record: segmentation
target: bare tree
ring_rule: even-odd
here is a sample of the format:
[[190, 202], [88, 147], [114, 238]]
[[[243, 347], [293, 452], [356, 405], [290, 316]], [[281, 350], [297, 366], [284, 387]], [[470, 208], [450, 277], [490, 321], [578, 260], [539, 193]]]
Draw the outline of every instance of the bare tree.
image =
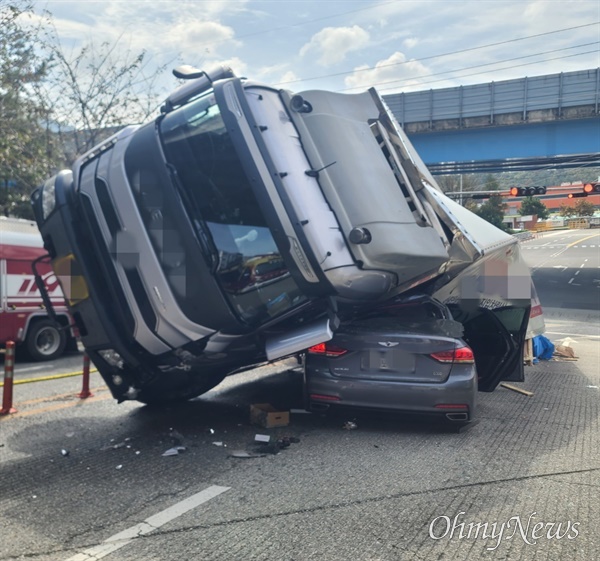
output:
[[44, 44], [51, 56], [51, 63], [45, 83], [44, 99], [53, 112], [53, 123], [61, 142], [66, 166], [70, 165], [78, 155], [82, 154], [125, 125], [140, 123], [157, 111], [159, 100], [157, 80], [167, 67], [153, 65], [146, 52], [134, 53], [121, 37], [113, 43], [105, 42], [98, 45], [91, 41], [80, 48], [69, 52], [62, 45], [55, 30], [51, 29]]
[[438, 183], [444, 192], [459, 192], [462, 184], [462, 191], [473, 191], [478, 189], [482, 186], [475, 175], [471, 174], [469, 175], [445, 175], [437, 176], [436, 179]]

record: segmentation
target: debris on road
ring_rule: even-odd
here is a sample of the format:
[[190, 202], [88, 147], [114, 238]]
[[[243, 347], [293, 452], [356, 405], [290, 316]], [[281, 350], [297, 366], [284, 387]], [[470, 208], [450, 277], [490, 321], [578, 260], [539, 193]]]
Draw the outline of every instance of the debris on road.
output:
[[532, 344], [533, 354], [534, 358], [541, 360], [550, 360], [555, 352], [555, 346], [549, 339], [542, 335], [538, 335], [533, 338]]
[[172, 428], [171, 427], [169, 434], [169, 436], [173, 439], [174, 443], [178, 445], [182, 444], [183, 440], [184, 440], [184, 436], [176, 430]]
[[248, 452], [244, 450], [234, 450], [236, 451], [232, 451], [227, 454], [231, 457], [238, 458], [253, 458], [264, 457], [265, 455], [264, 453]]
[[66, 457], [69, 456], [70, 452], [69, 451], [65, 449], [61, 449], [61, 452], [62, 456]]
[[[184, 452], [188, 449], [184, 446], [175, 446], [165, 451], [162, 455], [163, 456], [172, 456], [179, 455], [180, 452]], [[137, 455], [140, 452], [136, 452]]]
[[224, 445], [225, 444], [221, 441], [214, 441], [216, 442], [212, 442], [212, 444], [219, 447], [223, 447]]
[[578, 357], [575, 356], [575, 353], [573, 348], [569, 346], [563, 345], [556, 345], [554, 353], [554, 360], [559, 359], [570, 361], [576, 361]]
[[272, 405], [268, 403], [250, 404], [250, 419], [251, 423], [265, 428], [269, 428], [287, 426], [289, 423], [289, 411], [279, 411]]
[[264, 442], [259, 444], [259, 448], [255, 449], [260, 453], [277, 454], [282, 450], [289, 447], [293, 443], [299, 443], [300, 439], [296, 437], [284, 436], [272, 442]]
[[515, 392], [520, 393], [529, 397], [534, 395], [533, 392], [509, 384], [502, 382], [504, 383], [500, 383], [500, 386]]
[[104, 451], [114, 449], [127, 448], [131, 448], [131, 447], [128, 443], [132, 440], [129, 436], [122, 441], [117, 443], [115, 443], [115, 439], [111, 439], [109, 444], [100, 448], [101, 451]]
[[342, 427], [342, 428], [346, 430], [354, 430], [358, 428], [358, 426], [356, 422], [352, 421], [346, 421]]
[[117, 465], [115, 469], [120, 470], [122, 469], [123, 465], [119, 464], [121, 465]]

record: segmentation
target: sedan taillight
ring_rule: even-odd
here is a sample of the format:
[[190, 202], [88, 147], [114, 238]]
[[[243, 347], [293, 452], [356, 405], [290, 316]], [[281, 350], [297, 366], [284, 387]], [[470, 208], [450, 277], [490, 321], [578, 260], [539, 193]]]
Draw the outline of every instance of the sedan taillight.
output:
[[473, 352], [468, 346], [464, 346], [452, 350], [436, 352], [431, 354], [430, 356], [439, 362], [444, 363], [472, 364], [475, 362]]
[[320, 343], [309, 348], [308, 351], [309, 354], [318, 355], [324, 356], [330, 358], [335, 358], [346, 354], [349, 350], [327, 343]]

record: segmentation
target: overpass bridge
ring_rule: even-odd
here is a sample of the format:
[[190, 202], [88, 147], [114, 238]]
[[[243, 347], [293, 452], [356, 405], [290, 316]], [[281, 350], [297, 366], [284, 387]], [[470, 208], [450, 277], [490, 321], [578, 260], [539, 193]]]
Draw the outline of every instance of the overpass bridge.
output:
[[449, 174], [531, 170], [549, 168], [600, 167], [600, 68], [450, 88], [387, 95], [383, 97], [432, 173], [437, 174]]

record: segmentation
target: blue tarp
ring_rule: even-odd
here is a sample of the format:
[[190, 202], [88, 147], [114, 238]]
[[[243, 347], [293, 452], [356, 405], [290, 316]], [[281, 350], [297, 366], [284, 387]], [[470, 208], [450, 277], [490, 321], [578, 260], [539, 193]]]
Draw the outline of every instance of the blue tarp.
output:
[[551, 359], [554, 353], [555, 347], [553, 343], [543, 335], [539, 335], [534, 337], [532, 341], [533, 352], [533, 356], [541, 360], [547, 360]]

